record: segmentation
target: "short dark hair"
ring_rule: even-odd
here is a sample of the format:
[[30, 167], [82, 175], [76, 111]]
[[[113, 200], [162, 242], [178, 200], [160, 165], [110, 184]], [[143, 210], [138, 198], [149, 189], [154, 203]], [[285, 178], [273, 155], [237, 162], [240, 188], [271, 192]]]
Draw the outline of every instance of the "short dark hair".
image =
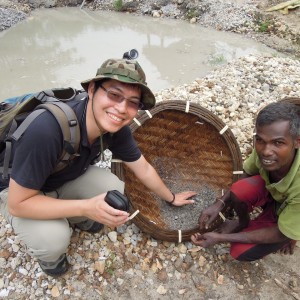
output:
[[101, 87], [103, 83], [112, 79], [108, 78], [104, 78], [104, 79], [96, 81], [95, 82], [94, 94], [100, 87], [100, 85]]
[[295, 104], [287, 102], [274, 102], [276, 103], [271, 103], [264, 107], [258, 114], [256, 120], [255, 126], [258, 127], [266, 125], [279, 121], [289, 121], [290, 125], [290, 133], [293, 138], [297, 138], [300, 134], [300, 107]]

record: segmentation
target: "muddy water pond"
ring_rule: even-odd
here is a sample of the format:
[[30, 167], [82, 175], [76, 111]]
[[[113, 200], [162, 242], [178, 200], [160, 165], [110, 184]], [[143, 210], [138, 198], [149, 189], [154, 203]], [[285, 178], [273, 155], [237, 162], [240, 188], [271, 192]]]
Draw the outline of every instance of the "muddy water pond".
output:
[[278, 55], [275, 51], [257, 42], [232, 33], [213, 30], [183, 21], [136, 16], [122, 13], [98, 11], [92, 11], [76, 8], [62, 8], [58, 9], [43, 9], [34, 11], [29, 18], [6, 31], [0, 32], [0, 80], [1, 84], [0, 99], [52, 87], [80, 87], [80, 81], [94, 76], [98, 67], [105, 59], [122, 57], [123, 53], [133, 48], [137, 49], [139, 53], [139, 61], [146, 72], [149, 86], [155, 92], [165, 88], [191, 82], [195, 79], [204, 76], [217, 67], [233, 59], [252, 53]]

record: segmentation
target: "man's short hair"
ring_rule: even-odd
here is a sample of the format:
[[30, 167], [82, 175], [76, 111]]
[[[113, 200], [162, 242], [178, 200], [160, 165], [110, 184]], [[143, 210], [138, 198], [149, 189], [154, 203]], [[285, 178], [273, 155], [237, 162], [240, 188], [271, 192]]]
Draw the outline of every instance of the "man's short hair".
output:
[[278, 121], [289, 121], [290, 125], [290, 133], [293, 138], [297, 138], [300, 134], [300, 107], [295, 104], [287, 102], [274, 102], [276, 103], [271, 103], [264, 107], [258, 114], [256, 120], [256, 127], [259, 127], [271, 124]]

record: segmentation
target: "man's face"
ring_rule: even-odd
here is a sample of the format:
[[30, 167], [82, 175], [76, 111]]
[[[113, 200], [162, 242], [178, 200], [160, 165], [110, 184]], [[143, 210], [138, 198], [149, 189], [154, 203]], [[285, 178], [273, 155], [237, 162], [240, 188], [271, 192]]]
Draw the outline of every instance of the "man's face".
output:
[[295, 139], [291, 136], [290, 131], [290, 126], [289, 121], [278, 121], [267, 125], [256, 128], [255, 143], [255, 148], [260, 160], [260, 162], [263, 168], [278, 177], [283, 178], [288, 172], [293, 162], [295, 155], [295, 149], [298, 148], [300, 143], [299, 138]]
[[93, 82], [90, 84], [89, 91], [89, 97], [93, 102], [93, 106], [94, 116], [99, 127], [102, 133], [107, 132], [115, 133], [123, 127], [131, 122], [137, 113], [141, 95], [141, 91], [139, 87], [134, 85], [125, 84], [115, 80], [110, 80], [105, 82], [94, 92], [95, 86]]

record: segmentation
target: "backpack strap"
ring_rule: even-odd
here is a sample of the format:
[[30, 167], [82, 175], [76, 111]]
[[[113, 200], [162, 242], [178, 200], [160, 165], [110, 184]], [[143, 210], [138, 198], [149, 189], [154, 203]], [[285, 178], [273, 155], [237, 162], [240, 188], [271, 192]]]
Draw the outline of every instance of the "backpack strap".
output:
[[[21, 124], [14, 132], [12, 135], [8, 135], [8, 137], [10, 137], [16, 141], [21, 137], [27, 128], [35, 118], [39, 116], [39, 115], [45, 111], [45, 108], [44, 110], [36, 111], [34, 111], [28, 115], [24, 121]], [[16, 122], [14, 119], [13, 122]], [[11, 129], [10, 130], [11, 132]]]
[[55, 168], [54, 172], [57, 172], [61, 170], [74, 158], [79, 155], [78, 152], [80, 141], [80, 130], [78, 122], [77, 117], [73, 109], [68, 105], [62, 102], [51, 102], [45, 103], [37, 106], [35, 110], [45, 109], [51, 112], [57, 121], [60, 126], [63, 136], [63, 152], [61, 155], [59, 162]]
[[[1, 167], [1, 171], [3, 175], [2, 174], [4, 180], [8, 179], [9, 169], [9, 164], [11, 155], [12, 145], [11, 140], [10, 138], [5, 141], [6, 146], [5, 147], [5, 152], [4, 156], [3, 167]], [[17, 127], [17, 122], [13, 119], [11, 126], [7, 135], [8, 137], [12, 137], [11, 136], [16, 129]]]
[[9, 165], [11, 156], [12, 144], [12, 139], [17, 140], [21, 137], [24, 132], [32, 121], [45, 110], [40, 110], [42, 111], [33, 111], [21, 124], [17, 129], [17, 123], [15, 119], [13, 119], [9, 130], [5, 140], [5, 145], [6, 143], [4, 158], [3, 165], [0, 169], [1, 170], [3, 179], [8, 179], [8, 174], [9, 176], [11, 169], [10, 171]]

